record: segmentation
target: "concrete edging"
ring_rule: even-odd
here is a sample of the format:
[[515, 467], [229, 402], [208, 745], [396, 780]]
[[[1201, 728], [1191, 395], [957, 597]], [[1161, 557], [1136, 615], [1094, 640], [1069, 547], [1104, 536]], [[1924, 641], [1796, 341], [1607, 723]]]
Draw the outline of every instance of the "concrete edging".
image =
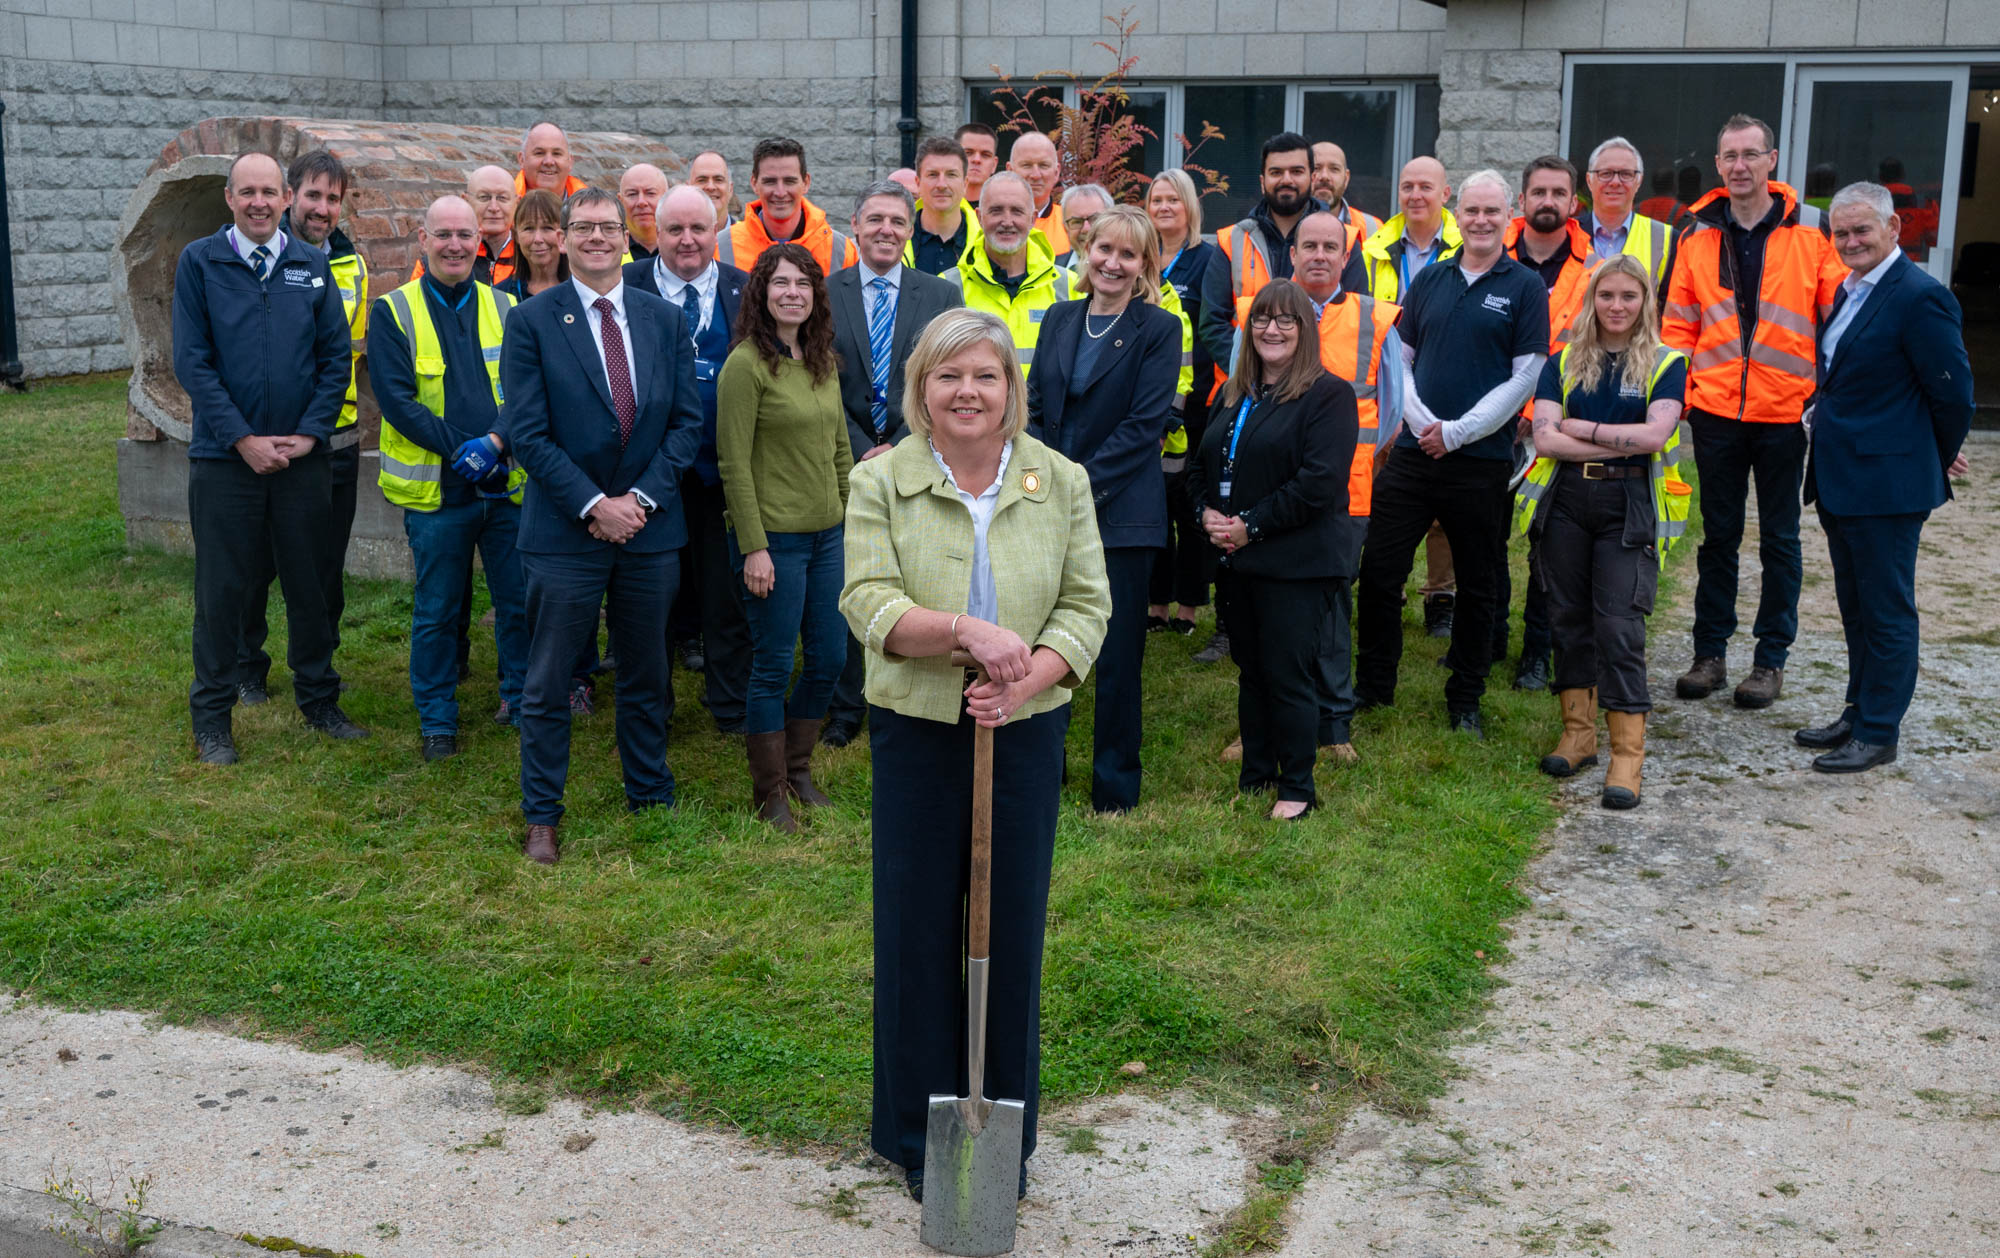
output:
[[[56, 1229], [68, 1220], [68, 1209], [47, 1193], [0, 1184], [0, 1258], [77, 1258], [78, 1250], [58, 1235]], [[137, 1252], [147, 1258], [270, 1258], [271, 1252], [221, 1233], [170, 1224], [153, 1240]]]

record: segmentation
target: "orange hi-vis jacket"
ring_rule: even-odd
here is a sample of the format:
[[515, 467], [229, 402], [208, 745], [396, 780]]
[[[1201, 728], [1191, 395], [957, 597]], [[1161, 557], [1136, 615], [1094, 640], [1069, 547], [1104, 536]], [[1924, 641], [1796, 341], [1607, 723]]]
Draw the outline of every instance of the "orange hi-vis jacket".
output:
[[[1590, 277], [1600, 262], [1594, 251], [1592, 241], [1572, 218], [1564, 223], [1570, 250], [1553, 288], [1549, 290], [1550, 354], [1559, 354], [1574, 335]], [[1525, 219], [1517, 217], [1509, 224], [1503, 239], [1504, 247], [1519, 260], [1518, 243], [1526, 228]]]
[[1057, 189], [1051, 196], [1046, 213], [1036, 219], [1032, 229], [1041, 231], [1049, 242], [1056, 257], [1071, 252], [1073, 243], [1068, 236], [1062, 210], [1061, 201], [1062, 189]]
[[[558, 198], [560, 200], [565, 200], [588, 185], [583, 180], [571, 174], [566, 179], [564, 187]], [[517, 171], [515, 179], [515, 189], [517, 198], [525, 196], [529, 188], [527, 182], [525, 171]]]
[[1740, 321], [1735, 289], [1735, 253], [1724, 221], [1731, 211], [1726, 189], [1715, 189], [1690, 207], [1662, 306], [1661, 340], [1690, 357], [1686, 405], [1714, 415], [1751, 422], [1797, 423], [1816, 386], [1817, 329], [1825, 323], [1847, 269], [1825, 234], [1800, 222], [1800, 198], [1792, 187], [1772, 180], [1768, 187], [1780, 206], [1780, 220], [1766, 237], [1755, 324], [1746, 332]]
[[[1360, 294], [1343, 292], [1325, 306], [1318, 326], [1321, 361], [1327, 370], [1354, 385], [1360, 426], [1349, 477], [1349, 516], [1364, 518], [1370, 516], [1377, 444], [1381, 435], [1379, 417], [1379, 383], [1384, 345], [1401, 312], [1401, 306]], [[1401, 370], [1401, 362], [1387, 365], [1388, 370]]]
[[[807, 249], [819, 264], [825, 276], [857, 262], [858, 252], [852, 241], [844, 234], [832, 229], [824, 212], [809, 200], [801, 200], [801, 225], [790, 241]], [[718, 236], [715, 256], [724, 263], [749, 272], [761, 256], [774, 242], [769, 235], [762, 214], [763, 204], [760, 198], [747, 206], [741, 219]]]

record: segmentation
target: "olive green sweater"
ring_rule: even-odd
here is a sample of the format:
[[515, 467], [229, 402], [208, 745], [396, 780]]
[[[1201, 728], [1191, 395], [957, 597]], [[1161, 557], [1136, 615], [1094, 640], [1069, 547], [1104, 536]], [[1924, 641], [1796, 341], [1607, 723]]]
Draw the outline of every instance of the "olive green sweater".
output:
[[774, 374], [747, 341], [731, 350], [718, 380], [717, 453], [729, 522], [741, 554], [767, 548], [766, 532], [807, 533], [829, 529], [843, 521], [852, 457], [837, 373], [815, 385], [803, 363], [785, 359]]

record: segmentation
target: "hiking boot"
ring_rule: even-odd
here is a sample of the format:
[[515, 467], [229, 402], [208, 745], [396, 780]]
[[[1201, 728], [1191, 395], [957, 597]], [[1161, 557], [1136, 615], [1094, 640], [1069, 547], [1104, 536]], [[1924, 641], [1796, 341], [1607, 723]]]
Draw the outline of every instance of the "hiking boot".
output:
[[1675, 689], [1678, 697], [1687, 700], [1699, 700], [1707, 697], [1726, 684], [1725, 659], [1720, 656], [1697, 656], [1688, 671], [1676, 681]]
[[324, 700], [301, 709], [303, 717], [308, 726], [336, 740], [356, 740], [370, 738], [370, 732], [352, 720], [334, 700]]
[[1611, 742], [1611, 758], [1601, 796], [1602, 807], [1620, 810], [1635, 808], [1640, 801], [1641, 778], [1645, 752], [1646, 714], [1608, 711], [1606, 717]]
[[1549, 687], [1551, 678], [1548, 658], [1539, 655], [1531, 658], [1525, 656], [1518, 662], [1513, 685], [1513, 689], [1530, 692], [1545, 692]]
[[1454, 624], [1455, 598], [1454, 593], [1436, 593], [1424, 597], [1424, 621], [1426, 634], [1433, 638], [1447, 639], [1451, 636]]
[[211, 765], [224, 766], [238, 764], [239, 756], [230, 731], [203, 731], [196, 734], [198, 757], [199, 762]]
[[1222, 763], [1238, 763], [1244, 758], [1243, 741], [1239, 734], [1220, 754], [1219, 758]]
[[1757, 666], [1736, 688], [1733, 695], [1735, 706], [1752, 710], [1768, 708], [1780, 696], [1782, 688], [1783, 670]]
[[1207, 644], [1192, 656], [1193, 661], [1200, 664], [1216, 664], [1228, 657], [1230, 648], [1228, 634], [1222, 631], [1218, 631], [1212, 635]]
[[450, 758], [458, 754], [459, 750], [455, 734], [442, 733], [422, 735], [422, 759], [427, 763]]
[[270, 698], [266, 681], [262, 680], [240, 682], [237, 687], [237, 703], [242, 706], [257, 706], [268, 702]]
[[1467, 733], [1477, 740], [1484, 740], [1483, 718], [1479, 709], [1473, 708], [1448, 714], [1451, 731]]

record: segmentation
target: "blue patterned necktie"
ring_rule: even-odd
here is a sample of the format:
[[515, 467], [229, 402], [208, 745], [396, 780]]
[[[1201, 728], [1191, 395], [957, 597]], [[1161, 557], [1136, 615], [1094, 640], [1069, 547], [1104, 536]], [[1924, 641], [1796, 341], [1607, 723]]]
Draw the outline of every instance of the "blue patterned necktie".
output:
[[253, 270], [260, 282], [267, 278], [271, 253], [268, 247], [264, 245], [258, 245], [251, 252], [249, 260]]
[[871, 418], [878, 438], [887, 434], [887, 391], [889, 386], [895, 307], [894, 290], [888, 278], [877, 276], [869, 282], [872, 293], [868, 316], [872, 382]]

